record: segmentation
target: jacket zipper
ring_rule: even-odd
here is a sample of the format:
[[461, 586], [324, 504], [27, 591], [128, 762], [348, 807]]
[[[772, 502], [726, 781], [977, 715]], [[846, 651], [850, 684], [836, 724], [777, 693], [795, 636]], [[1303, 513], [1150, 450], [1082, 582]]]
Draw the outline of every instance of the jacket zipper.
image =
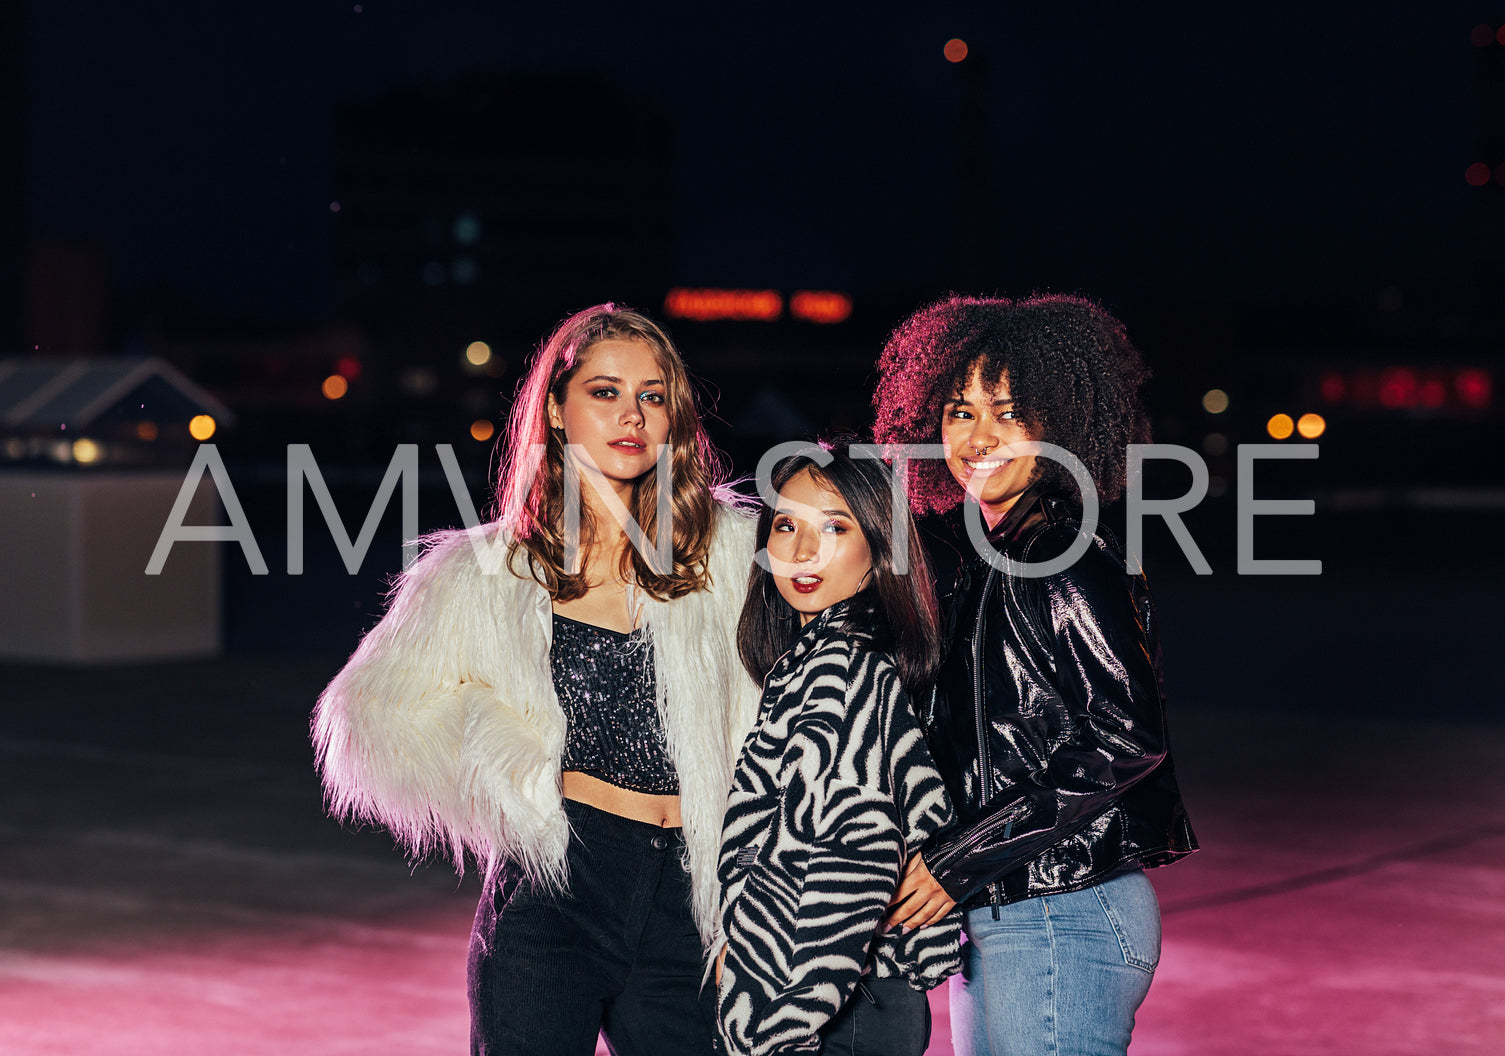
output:
[[[986, 803], [990, 789], [988, 774], [990, 762], [988, 748], [985, 713], [982, 691], [982, 636], [984, 628], [986, 605], [996, 570], [990, 567], [982, 588], [972, 642], [974, 674], [974, 701], [978, 750], [979, 795], [982, 803]], [[996, 921], [1000, 919], [998, 883], [989, 884], [989, 898], [992, 919]], [[1012, 824], [1011, 820], [1007, 823], [1005, 839]]]
[[987, 801], [991, 784], [988, 779], [989, 759], [982, 685], [983, 678], [982, 665], [982, 633], [984, 628], [986, 604], [997, 570], [990, 567], [982, 588], [974, 630], [972, 644], [974, 679], [974, 702], [978, 751], [978, 769], [980, 806]]

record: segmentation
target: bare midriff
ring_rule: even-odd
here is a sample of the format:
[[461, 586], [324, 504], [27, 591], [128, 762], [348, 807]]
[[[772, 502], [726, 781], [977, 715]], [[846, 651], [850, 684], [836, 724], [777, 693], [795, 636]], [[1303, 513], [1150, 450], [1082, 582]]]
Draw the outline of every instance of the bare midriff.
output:
[[562, 790], [564, 798], [588, 805], [614, 815], [661, 827], [681, 827], [680, 797], [673, 795], [654, 795], [624, 789], [592, 776], [576, 771], [565, 771], [562, 775]]

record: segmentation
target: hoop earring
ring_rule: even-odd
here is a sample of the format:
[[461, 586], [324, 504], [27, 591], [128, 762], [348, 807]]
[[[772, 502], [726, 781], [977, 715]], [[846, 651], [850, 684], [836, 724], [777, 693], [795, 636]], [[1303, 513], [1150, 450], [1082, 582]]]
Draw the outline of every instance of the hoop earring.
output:
[[781, 605], [775, 604], [771, 599], [767, 588], [772, 577], [766, 575], [762, 581], [761, 591], [763, 603], [773, 614], [778, 620], [785, 621], [792, 619], [792, 614], [782, 610], [788, 608], [787, 603]]

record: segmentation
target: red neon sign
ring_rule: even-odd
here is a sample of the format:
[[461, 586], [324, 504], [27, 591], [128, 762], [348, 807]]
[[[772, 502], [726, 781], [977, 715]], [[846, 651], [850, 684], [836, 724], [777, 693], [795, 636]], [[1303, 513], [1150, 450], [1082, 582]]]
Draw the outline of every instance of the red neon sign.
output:
[[838, 292], [801, 290], [792, 295], [790, 302], [791, 314], [801, 319], [820, 324], [833, 324], [843, 322], [852, 314], [852, 301], [850, 297]]
[[777, 290], [723, 289], [707, 288], [672, 288], [666, 296], [664, 308], [668, 317], [702, 321], [730, 320], [745, 321], [773, 321], [781, 316], [783, 309], [783, 297]]

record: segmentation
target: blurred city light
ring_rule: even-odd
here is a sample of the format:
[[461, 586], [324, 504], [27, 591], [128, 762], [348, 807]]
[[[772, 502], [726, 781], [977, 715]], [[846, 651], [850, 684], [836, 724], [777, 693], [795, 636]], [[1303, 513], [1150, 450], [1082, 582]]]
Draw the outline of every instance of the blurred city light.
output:
[[329, 400], [337, 400], [345, 396], [348, 391], [348, 383], [345, 378], [336, 373], [325, 378], [321, 387], [322, 394]]
[[1464, 405], [1472, 409], [1482, 409], [1490, 404], [1492, 397], [1492, 375], [1481, 369], [1471, 368], [1458, 371], [1454, 379], [1455, 389], [1459, 399]]
[[1505, 162], [1494, 168], [1494, 178], [1495, 182], [1505, 186]]
[[138, 439], [148, 442], [154, 441], [158, 438], [159, 432], [157, 424], [151, 421], [142, 421], [137, 423], [135, 431]]
[[338, 201], [330, 201], [329, 208], [332, 213], [338, 214], [341, 210], [341, 203]]
[[968, 47], [964, 40], [953, 38], [946, 43], [943, 49], [943, 53], [946, 59], [953, 64], [962, 62], [968, 54]]
[[474, 366], [481, 367], [488, 363], [492, 356], [491, 348], [486, 342], [477, 340], [472, 342], [466, 347], [464, 355], [467, 362]]
[[1419, 380], [1415, 371], [1409, 368], [1396, 367], [1386, 369], [1381, 373], [1378, 392], [1378, 399], [1382, 406], [1391, 409], [1400, 409], [1414, 406], [1418, 400]]
[[1205, 453], [1211, 456], [1216, 457], [1226, 454], [1228, 447], [1228, 440], [1226, 434], [1215, 432], [1206, 435], [1203, 440], [1203, 448]]
[[76, 461], [85, 465], [97, 461], [102, 453], [100, 446], [90, 439], [86, 438], [81, 438], [74, 441], [72, 447], [72, 457]]
[[210, 439], [216, 431], [216, 421], [209, 415], [201, 414], [193, 417], [188, 425], [190, 436], [194, 439], [201, 442]]
[[453, 260], [450, 267], [450, 273], [455, 282], [462, 285], [468, 285], [475, 282], [479, 277], [479, 268], [477, 262], [472, 257], [458, 257]]
[[1320, 392], [1322, 397], [1326, 402], [1333, 403], [1339, 402], [1345, 397], [1347, 386], [1341, 374], [1330, 370], [1322, 376], [1320, 383]]
[[1276, 440], [1284, 440], [1289, 438], [1293, 433], [1295, 426], [1293, 419], [1288, 414], [1280, 413], [1271, 417], [1267, 423], [1267, 433]]
[[1439, 377], [1430, 377], [1423, 380], [1419, 392], [1419, 401], [1422, 406], [1429, 409], [1437, 409], [1443, 407], [1447, 401], [1447, 387], [1445, 381]]
[[701, 321], [732, 320], [741, 321], [773, 321], [781, 316], [783, 309], [783, 297], [777, 290], [722, 289], [712, 288], [673, 288], [666, 294], [664, 308], [669, 317]]
[[425, 367], [410, 367], [402, 372], [399, 379], [402, 390], [409, 396], [422, 397], [430, 395], [438, 389], [438, 376], [432, 369]]
[[474, 245], [479, 241], [482, 231], [481, 221], [473, 212], [464, 212], [457, 217], [454, 224], [453, 235], [455, 241], [463, 245]]
[[1202, 405], [1207, 412], [1213, 414], [1220, 414], [1227, 410], [1229, 403], [1229, 398], [1224, 390], [1214, 388], [1205, 393], [1202, 399]]
[[1487, 184], [1491, 177], [1491, 170], [1489, 166], [1481, 161], [1469, 165], [1465, 172], [1465, 179], [1472, 186], [1481, 187]]
[[842, 322], [851, 316], [852, 308], [852, 299], [845, 294], [831, 291], [816, 291], [802, 290], [792, 294], [789, 305], [791, 314], [796, 317], [820, 324], [833, 324]]
[[336, 364], [336, 373], [348, 381], [356, 380], [361, 374], [361, 363], [356, 357], [347, 355], [340, 357]]
[[470, 435], [477, 441], [483, 442], [488, 441], [493, 437], [495, 430], [493, 423], [487, 419], [477, 419], [470, 425]]
[[1321, 436], [1325, 431], [1326, 423], [1323, 417], [1315, 413], [1304, 413], [1296, 423], [1296, 429], [1300, 436], [1306, 439], [1315, 439]]
[[[1477, 47], [1484, 47], [1496, 42], [1496, 32], [1494, 27], [1482, 23], [1473, 27], [1470, 33], [1470, 42]], [[1501, 32], [1505, 34], [1505, 26], [1501, 26]]]

